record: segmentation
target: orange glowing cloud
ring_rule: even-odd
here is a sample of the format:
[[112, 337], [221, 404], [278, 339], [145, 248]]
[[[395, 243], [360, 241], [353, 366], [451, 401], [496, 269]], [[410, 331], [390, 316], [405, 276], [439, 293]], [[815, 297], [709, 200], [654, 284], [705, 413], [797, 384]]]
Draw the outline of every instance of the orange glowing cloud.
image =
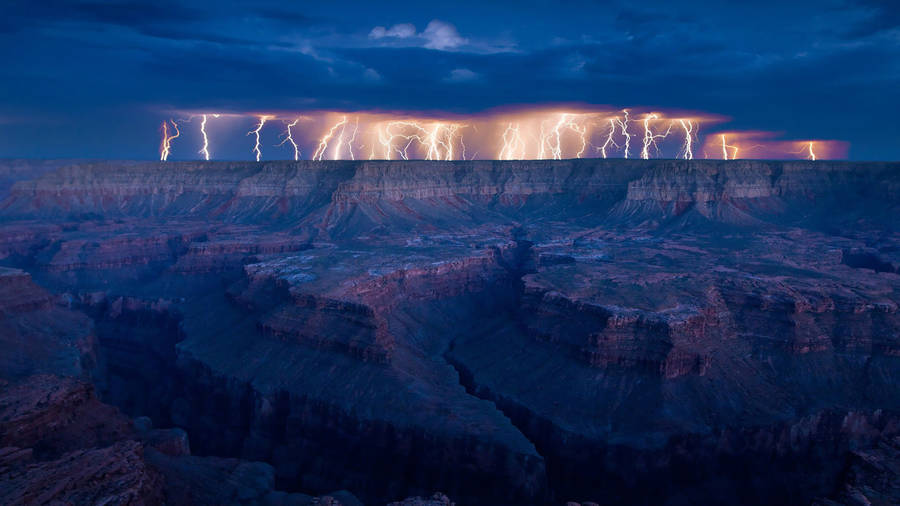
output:
[[[496, 159], [638, 158], [648, 159], [739, 158], [828, 159], [847, 157], [848, 143], [827, 140], [781, 141], [773, 131], [716, 131], [715, 126], [730, 120], [720, 115], [673, 109], [620, 108], [566, 104], [543, 106], [495, 108], [478, 114], [468, 115], [382, 111], [309, 111], [301, 115], [293, 112], [215, 113], [189, 113], [188, 120], [170, 121], [171, 126], [199, 117], [202, 136], [201, 155], [209, 157], [206, 121], [209, 116], [217, 118], [217, 125], [224, 125], [226, 119], [254, 122], [248, 134], [253, 140], [251, 151], [258, 162], [262, 157], [263, 146], [268, 145], [264, 137], [278, 135], [272, 146], [288, 146], [295, 161], [305, 152], [313, 160], [371, 159], [398, 160], [418, 159], [431, 160]], [[171, 135], [164, 132], [160, 158], [167, 159], [171, 152]], [[281, 123], [276, 135], [268, 126], [270, 120]]]
[[722, 131], [708, 134], [705, 138], [702, 150], [704, 158], [715, 159], [796, 159], [819, 160], [846, 158], [849, 150], [849, 144], [843, 141], [829, 140], [778, 140], [776, 132], [760, 131]]

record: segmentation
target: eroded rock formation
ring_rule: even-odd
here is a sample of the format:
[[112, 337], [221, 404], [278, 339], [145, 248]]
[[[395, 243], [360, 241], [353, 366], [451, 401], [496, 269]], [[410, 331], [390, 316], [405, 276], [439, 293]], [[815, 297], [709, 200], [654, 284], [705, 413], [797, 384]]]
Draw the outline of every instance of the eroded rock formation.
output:
[[[62, 405], [97, 403], [101, 415], [115, 405], [131, 417], [148, 416], [159, 429], [100, 429], [110, 440], [88, 440], [38, 457], [45, 471], [15, 475], [35, 484], [90, 452], [136, 464], [122, 494], [152, 488], [175, 502], [269, 500], [282, 504], [344, 488], [371, 505], [420, 496], [409, 504], [448, 504], [440, 489], [459, 504], [632, 503], [660, 504], [802, 502], [843, 493], [834, 484], [853, 470], [853, 455], [883, 447], [900, 433], [900, 219], [900, 165], [887, 163], [707, 161], [572, 160], [520, 162], [81, 163], [26, 178], [20, 169], [0, 208], [0, 346], [7, 393], [31, 375], [51, 373], [74, 385], [93, 384], [100, 401], [76, 387], [56, 396]], [[35, 458], [38, 442], [4, 443], [4, 461]], [[27, 394], [22, 417], [63, 416], [27, 407]]]

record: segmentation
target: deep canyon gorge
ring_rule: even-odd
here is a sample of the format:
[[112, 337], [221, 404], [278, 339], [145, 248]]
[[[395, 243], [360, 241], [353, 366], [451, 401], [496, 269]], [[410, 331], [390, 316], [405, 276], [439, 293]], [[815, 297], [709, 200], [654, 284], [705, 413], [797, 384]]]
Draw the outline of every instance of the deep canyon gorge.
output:
[[563, 504], [574, 501], [602, 504], [892, 504], [900, 493], [900, 163], [673, 160], [221, 162], [46, 161], [0, 160], [0, 503], [15, 504], [44, 499], [117, 497], [119, 504], [328, 504], [384, 504], [419, 495], [406, 504]]

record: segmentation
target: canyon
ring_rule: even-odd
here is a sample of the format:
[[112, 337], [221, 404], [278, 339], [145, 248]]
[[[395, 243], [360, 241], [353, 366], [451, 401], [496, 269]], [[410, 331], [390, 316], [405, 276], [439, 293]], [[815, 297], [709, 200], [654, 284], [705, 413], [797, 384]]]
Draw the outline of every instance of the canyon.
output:
[[125, 504], [451, 504], [750, 504], [771, 503], [864, 504], [900, 500], [900, 309], [900, 162], [609, 160], [550, 161], [390, 161], [268, 162], [0, 161], [0, 503], [21, 504], [55, 500]]

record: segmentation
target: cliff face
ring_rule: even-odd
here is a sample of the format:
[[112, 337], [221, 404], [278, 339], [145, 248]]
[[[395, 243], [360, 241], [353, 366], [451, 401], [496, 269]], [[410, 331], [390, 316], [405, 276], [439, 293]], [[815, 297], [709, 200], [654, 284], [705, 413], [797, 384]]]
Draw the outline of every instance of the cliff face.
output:
[[[443, 491], [462, 504], [561, 502], [567, 500], [681, 504], [712, 503], [802, 502], [838, 493], [829, 487], [846, 469], [849, 453], [884, 444], [900, 431], [900, 164], [829, 162], [570, 160], [517, 162], [86, 163], [69, 165], [14, 184], [0, 206], [0, 277], [0, 326], [5, 354], [0, 364], [6, 378], [48, 372], [91, 379], [103, 401], [162, 426], [184, 428], [196, 454], [269, 462], [274, 482], [287, 490], [319, 493], [344, 488], [374, 504]], [[189, 496], [193, 478], [178, 482], [178, 467], [158, 467], [180, 498]], [[219, 473], [236, 473], [239, 464], [218, 462]]]
[[[623, 208], [650, 203], [679, 212], [694, 204], [698, 209], [748, 200], [764, 203], [769, 199], [834, 199], [852, 203], [854, 195], [892, 201], [899, 193], [895, 163], [718, 161], [568, 160], [507, 162], [476, 161], [466, 162], [274, 162], [251, 164], [230, 162], [140, 163], [102, 162], [67, 166], [36, 179], [16, 182], [3, 205], [5, 216], [56, 215], [84, 216], [95, 213], [107, 216], [199, 216], [227, 221], [276, 220], [284, 216], [340, 219], [349, 209], [396, 205], [405, 201], [446, 201], [449, 208], [429, 210], [436, 213], [452, 213], [453, 201], [463, 202], [462, 207], [493, 203], [506, 207], [547, 198], [581, 202], [586, 207], [620, 204]], [[406, 207], [401, 204], [389, 211], [400, 212]]]

